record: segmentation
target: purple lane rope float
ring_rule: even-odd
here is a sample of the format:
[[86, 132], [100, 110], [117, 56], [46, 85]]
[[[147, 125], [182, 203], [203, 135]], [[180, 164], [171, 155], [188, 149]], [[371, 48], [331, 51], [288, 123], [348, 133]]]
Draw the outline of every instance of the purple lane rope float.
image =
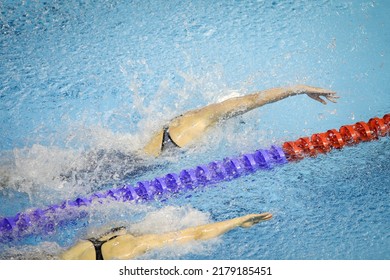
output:
[[84, 208], [96, 202], [102, 204], [109, 201], [132, 202], [154, 201], [174, 194], [230, 180], [264, 169], [270, 169], [277, 165], [295, 161], [325, 153], [348, 146], [376, 139], [390, 135], [390, 114], [386, 114], [381, 118], [375, 117], [366, 122], [358, 122], [353, 125], [343, 125], [339, 130], [331, 129], [324, 133], [317, 133], [307, 137], [302, 137], [295, 141], [284, 142], [281, 147], [272, 145], [270, 149], [262, 149], [233, 158], [226, 158], [220, 161], [213, 161], [208, 164], [182, 170], [178, 173], [169, 173], [162, 177], [158, 177], [149, 181], [140, 181], [134, 185], [125, 185], [119, 188], [113, 188], [105, 191], [92, 194], [88, 197], [65, 201], [57, 205], [53, 205], [43, 209], [33, 209], [18, 213], [14, 217], [0, 218], [0, 242], [8, 241], [31, 234], [49, 234], [55, 232], [57, 228], [67, 221], [88, 215]]

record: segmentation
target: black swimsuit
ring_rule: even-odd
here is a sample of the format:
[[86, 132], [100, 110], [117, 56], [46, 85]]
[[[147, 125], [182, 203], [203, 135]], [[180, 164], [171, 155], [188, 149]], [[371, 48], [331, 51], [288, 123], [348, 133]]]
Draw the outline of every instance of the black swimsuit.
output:
[[112, 237], [108, 239], [103, 241], [99, 240], [100, 239], [104, 236], [110, 233], [113, 233], [123, 229], [125, 229], [125, 227], [121, 226], [122, 227], [117, 227], [112, 229], [98, 238], [92, 238], [86, 239], [92, 243], [95, 249], [96, 255], [96, 260], [104, 260], [102, 252], [102, 245], [109, 241], [114, 239], [121, 235], [117, 235], [113, 236]]
[[180, 146], [175, 143], [172, 139], [169, 132], [169, 126], [165, 126], [163, 129], [163, 138], [161, 147], [161, 151], [163, 151], [169, 148], [180, 148]]
[[119, 236], [113, 236], [107, 240], [101, 241], [97, 239], [94, 238], [86, 239], [92, 243], [95, 249], [96, 255], [96, 260], [104, 260], [102, 252], [102, 245], [111, 240]]

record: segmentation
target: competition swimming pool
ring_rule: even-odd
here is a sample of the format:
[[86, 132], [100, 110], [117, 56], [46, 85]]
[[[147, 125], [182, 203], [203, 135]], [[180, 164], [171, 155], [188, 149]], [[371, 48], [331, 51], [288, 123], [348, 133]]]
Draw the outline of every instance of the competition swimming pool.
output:
[[[388, 80], [389, 22], [386, 16], [390, 6], [383, 1], [318, 1], [314, 4], [307, 1], [232, 1], [221, 3], [171, 1], [168, 6], [158, 1], [129, 3], [97, 1], [56, 1], [52, 4], [38, 1], [16, 5], [6, 2], [1, 8], [1, 131], [1, 175], [0, 216], [6, 217], [31, 208], [42, 207], [126, 183], [132, 183], [191, 166], [277, 144], [310, 134], [388, 113], [390, 102]], [[126, 224], [133, 232], [161, 232], [256, 212], [271, 212], [275, 216], [272, 220], [249, 229], [238, 229], [210, 242], [160, 250], [142, 257], [154, 259], [388, 259], [390, 252], [389, 219], [389, 137], [254, 174], [147, 205], [116, 203], [88, 208], [87, 215], [59, 227], [49, 234], [35, 235], [1, 243], [1, 258], [51, 258], [80, 238], [98, 232], [100, 228]], [[213, 131], [193, 147], [146, 163], [143, 169], [134, 169], [129, 155], [141, 147], [144, 140], [163, 123], [187, 110], [260, 89], [302, 83], [332, 88], [342, 97], [337, 104], [322, 105], [300, 96], [269, 105], [227, 122]]]

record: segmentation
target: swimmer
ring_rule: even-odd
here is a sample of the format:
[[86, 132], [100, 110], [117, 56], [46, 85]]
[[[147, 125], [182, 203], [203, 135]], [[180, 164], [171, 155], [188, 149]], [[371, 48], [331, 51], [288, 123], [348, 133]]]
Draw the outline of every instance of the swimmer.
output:
[[262, 221], [268, 220], [272, 218], [272, 214], [268, 213], [263, 213], [259, 214], [252, 214], [228, 220], [189, 228], [178, 231], [159, 234], [148, 234], [139, 236], [135, 236], [126, 232], [125, 228], [118, 228], [105, 235], [100, 238], [81, 241], [60, 256], [61, 259], [76, 260], [131, 259], [135, 258], [151, 250], [161, 248], [168, 245], [188, 243], [195, 240], [205, 240], [214, 238], [238, 227], [247, 228]]
[[142, 151], [126, 154], [116, 150], [105, 150], [89, 151], [84, 155], [86, 164], [82, 167], [70, 168], [62, 172], [59, 176], [60, 181], [95, 189], [99, 189], [102, 185], [113, 184], [120, 180], [132, 178], [137, 175], [159, 167], [153, 160], [146, 160], [142, 152], [152, 157], [157, 157], [168, 148], [179, 148], [186, 147], [200, 138], [205, 134], [207, 130], [222, 121], [245, 113], [258, 107], [284, 99], [291, 96], [305, 94], [316, 101], [326, 104], [325, 99], [335, 103], [339, 97], [332, 91], [326, 89], [302, 85], [291, 86], [293, 87], [279, 88], [274, 88], [239, 97], [231, 98], [219, 103], [211, 104], [201, 108], [189, 111], [173, 119], [166, 125], [156, 133], [144, 147]]
[[143, 149], [146, 154], [157, 157], [169, 146], [179, 148], [184, 147], [192, 143], [203, 135], [206, 130], [219, 122], [245, 113], [258, 107], [284, 99], [291, 96], [305, 94], [311, 98], [325, 105], [326, 103], [323, 97], [336, 104], [338, 97], [335, 92], [326, 89], [302, 85], [297, 85], [292, 87], [282, 88], [274, 88], [262, 91], [256, 92], [252, 94], [240, 97], [232, 98], [219, 103], [212, 104], [201, 108], [189, 111], [177, 117], [172, 120], [152, 137], [148, 144]]

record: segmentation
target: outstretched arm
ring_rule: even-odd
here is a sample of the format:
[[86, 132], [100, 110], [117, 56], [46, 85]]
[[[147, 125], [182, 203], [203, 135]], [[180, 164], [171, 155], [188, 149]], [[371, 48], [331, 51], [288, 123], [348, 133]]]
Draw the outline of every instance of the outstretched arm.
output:
[[302, 85], [291, 86], [293, 87], [281, 88], [274, 88], [253, 93], [245, 96], [228, 99], [220, 103], [212, 104], [196, 111], [200, 114], [206, 114], [212, 122], [215, 122], [242, 114], [254, 109], [295, 95], [306, 94], [311, 98], [325, 105], [326, 101], [321, 98], [322, 97], [332, 102], [336, 103], [338, 97], [335, 92], [321, 88]]
[[170, 232], [162, 234], [150, 234], [138, 236], [126, 235], [120, 236], [113, 240], [107, 242], [109, 246], [103, 248], [103, 253], [106, 259], [132, 259], [141, 255], [149, 251], [173, 244], [182, 244], [197, 240], [204, 240], [216, 237], [239, 226], [244, 227], [249, 227], [262, 221], [270, 220], [273, 216], [269, 213], [263, 213], [261, 214], [252, 214], [237, 218], [220, 222], [188, 228], [180, 231]]
[[164, 246], [175, 243], [178, 244], [182, 244], [190, 242], [196, 240], [205, 240], [217, 237], [235, 228], [239, 227], [243, 227], [247, 228], [262, 221], [268, 220], [272, 218], [272, 214], [268, 213], [262, 213], [260, 214], [252, 214], [228, 220], [194, 227], [188, 228], [180, 231], [167, 233], [166, 234], [149, 236], [149, 248], [152, 244], [156, 248]]
[[[240, 97], [232, 98], [219, 103], [211, 104], [202, 108], [190, 111], [172, 120], [169, 125], [169, 130], [172, 140], [180, 147], [184, 147], [202, 136], [207, 129], [222, 120], [243, 114], [249, 111], [267, 104], [275, 102], [291, 96], [302, 94], [306, 94], [311, 98], [326, 105], [326, 101], [323, 98], [335, 103], [338, 97], [335, 92], [325, 89], [303, 85], [298, 85], [285, 88], [274, 88], [262, 91], [256, 92], [252, 94]], [[161, 151], [161, 145], [163, 137], [163, 131], [161, 130], [153, 136], [144, 148], [144, 152], [149, 155], [158, 156]]]
[[327, 102], [321, 98], [325, 98], [332, 102], [336, 102], [338, 97], [335, 92], [325, 89], [302, 85], [298, 85], [293, 87], [281, 88], [275, 88], [257, 92], [252, 94], [240, 97], [228, 99], [220, 103], [212, 104], [196, 110], [190, 111], [175, 119], [171, 122], [169, 127], [172, 139], [180, 146], [182, 147], [188, 144], [193, 140], [203, 135], [204, 131], [209, 127], [222, 120], [243, 114], [249, 111], [267, 104], [275, 102], [291, 96], [302, 94], [306, 94], [311, 98], [324, 104]]

